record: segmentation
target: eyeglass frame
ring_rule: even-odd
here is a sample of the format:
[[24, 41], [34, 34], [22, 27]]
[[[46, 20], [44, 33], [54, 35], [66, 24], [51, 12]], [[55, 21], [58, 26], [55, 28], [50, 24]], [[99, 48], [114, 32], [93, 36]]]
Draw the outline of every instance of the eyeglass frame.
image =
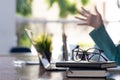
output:
[[[93, 58], [92, 57], [96, 56], [94, 55], [99, 55], [98, 59], [97, 60], [98, 63], [100, 61], [100, 57], [101, 57], [106, 61], [108, 61], [108, 59], [101, 54], [104, 52], [102, 49], [96, 48], [89, 48], [86, 50], [82, 50], [84, 49], [79, 48], [79, 46], [75, 46], [77, 47], [73, 49], [72, 52], [72, 60], [74, 60], [74, 52], [77, 52], [77, 54], [75, 57], [76, 57], [80, 54], [78, 54], [80, 51], [82, 54], [81, 60], [78, 61], [85, 61], [92, 62], [89, 60]], [[94, 49], [99, 51], [99, 53], [94, 52], [90, 53], [92, 54], [89, 58], [89, 55], [87, 51], [91, 49]], [[78, 49], [77, 50], [77, 51], [74, 50]]]

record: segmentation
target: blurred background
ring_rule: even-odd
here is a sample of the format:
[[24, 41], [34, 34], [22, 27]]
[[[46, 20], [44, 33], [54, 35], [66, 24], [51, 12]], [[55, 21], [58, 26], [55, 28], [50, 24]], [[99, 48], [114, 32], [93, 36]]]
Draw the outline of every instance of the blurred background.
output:
[[82, 21], [78, 21], [75, 17], [76, 16], [80, 16], [75, 12], [78, 10], [80, 11], [81, 6], [85, 7], [89, 11], [94, 13], [94, 6], [96, 5], [103, 18], [107, 30], [116, 45], [120, 42], [119, 40], [120, 30], [120, 4], [119, 0], [0, 0], [0, 48], [0, 54], [4, 54], [9, 53], [10, 49], [15, 46], [22, 46], [30, 48], [32, 50], [32, 54], [38, 54], [34, 52], [34, 48], [32, 46], [31, 42], [25, 33], [24, 29], [27, 28], [33, 31], [33, 35], [37, 36], [44, 32], [46, 32], [51, 35], [52, 35], [52, 59], [55, 60], [61, 60], [61, 58], [63, 51], [62, 47], [63, 45], [62, 34], [64, 33], [66, 36], [66, 41], [67, 45], [68, 55], [69, 57], [71, 54], [71, 50], [77, 45], [79, 45], [82, 49], [86, 49], [92, 47], [95, 45], [89, 34], [93, 29], [93, 28], [86, 26], [78, 26], [77, 23], [82, 23]]

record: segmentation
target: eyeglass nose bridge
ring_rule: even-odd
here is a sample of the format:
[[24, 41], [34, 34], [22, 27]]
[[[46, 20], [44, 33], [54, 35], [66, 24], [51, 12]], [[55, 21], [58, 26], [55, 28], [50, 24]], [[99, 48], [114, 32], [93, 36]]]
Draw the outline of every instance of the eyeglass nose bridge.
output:
[[88, 57], [87, 51], [84, 50], [82, 53], [83, 53], [81, 59], [81, 60], [85, 60], [85, 61], [89, 59], [87, 59]]

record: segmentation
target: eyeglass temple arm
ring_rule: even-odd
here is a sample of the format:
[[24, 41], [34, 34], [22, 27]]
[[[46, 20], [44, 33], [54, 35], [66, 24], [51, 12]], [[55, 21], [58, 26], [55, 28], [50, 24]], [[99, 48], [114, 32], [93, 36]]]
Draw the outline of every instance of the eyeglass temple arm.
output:
[[102, 58], [103, 57], [104, 60], [107, 61], [108, 61], [108, 59], [104, 57], [101, 53], [105, 52], [102, 50], [100, 50], [100, 54]]
[[[95, 49], [100, 51], [100, 53], [105, 52], [103, 50], [96, 48], [91, 48], [87, 49], [87, 51], [91, 49]], [[89, 57], [91, 58], [88, 58], [88, 61], [95, 55], [99, 53], [92, 53], [94, 54]]]
[[[100, 52], [98, 60], [100, 60], [100, 56], [106, 61], [108, 61], [108, 59], [104, 57], [101, 53], [105, 51], [99, 49]], [[95, 54], [99, 54], [98, 53], [94, 53], [89, 59], [90, 60]]]

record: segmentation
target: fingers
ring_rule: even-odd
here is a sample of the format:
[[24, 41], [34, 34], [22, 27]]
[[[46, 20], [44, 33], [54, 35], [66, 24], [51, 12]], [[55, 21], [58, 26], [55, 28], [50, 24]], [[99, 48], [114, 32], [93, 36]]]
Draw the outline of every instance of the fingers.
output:
[[91, 13], [82, 7], [81, 8], [85, 13], [89, 14]]
[[79, 17], [74, 17], [76, 18], [83, 21], [85, 21], [87, 20]]
[[92, 14], [87, 10], [85, 8], [81, 7], [82, 11], [77, 11], [79, 14], [87, 18], [88, 17], [92, 15], [94, 14]]
[[85, 13], [81, 11], [77, 11], [79, 14], [85, 17], [87, 17], [87, 15]]
[[[86, 10], [82, 7], [82, 11], [77, 11], [78, 13], [84, 17], [86, 18], [76, 17], [74, 17], [82, 21], [82, 23], [78, 23], [77, 25], [87, 25], [89, 24], [85, 21], [87, 21], [87, 17], [92, 14], [88, 13], [90, 12]], [[83, 24], [83, 22], [84, 22], [84, 23]]]
[[78, 25], [89, 25], [86, 23], [78, 23]]
[[76, 18], [84, 22], [85, 23], [79, 23], [76, 25], [87, 25], [86, 21], [87, 19], [82, 18], [78, 17], [74, 17]]
[[100, 14], [99, 11], [98, 11], [96, 6], [95, 5], [95, 10], [97, 14]]
[[[83, 11], [84, 16], [85, 14], [90, 15], [94, 15], [92, 14], [88, 11], [82, 7], [81, 8]], [[97, 9], [96, 5], [95, 8], [95, 12], [98, 14], [100, 14], [98, 10]]]
[[87, 10], [85, 8], [81, 7], [81, 8], [83, 11], [83, 13], [87, 15], [87, 17], [91, 15], [94, 15], [92, 14]]

